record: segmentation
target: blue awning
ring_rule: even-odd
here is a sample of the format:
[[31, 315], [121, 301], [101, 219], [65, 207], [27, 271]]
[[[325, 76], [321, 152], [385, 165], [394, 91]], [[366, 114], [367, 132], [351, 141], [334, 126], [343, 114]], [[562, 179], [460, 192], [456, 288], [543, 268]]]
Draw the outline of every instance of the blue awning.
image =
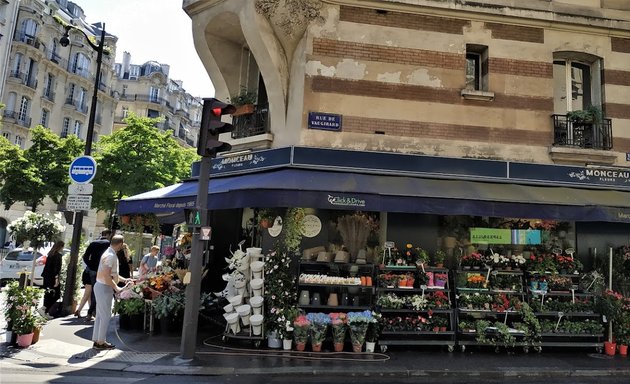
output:
[[[630, 222], [630, 192], [611, 190], [592, 190], [564, 187], [556, 187], [424, 178], [409, 176], [381, 175], [293, 168], [285, 168], [277, 170], [210, 179], [208, 190], [208, 208], [212, 210], [249, 207], [305, 207], [331, 209], [420, 213], [551, 219], [578, 221], [603, 221]], [[145, 213], [155, 213], [163, 217], [172, 216], [170, 222], [181, 220], [183, 209], [195, 207], [197, 182], [193, 180], [122, 199], [118, 207], [118, 214]]]

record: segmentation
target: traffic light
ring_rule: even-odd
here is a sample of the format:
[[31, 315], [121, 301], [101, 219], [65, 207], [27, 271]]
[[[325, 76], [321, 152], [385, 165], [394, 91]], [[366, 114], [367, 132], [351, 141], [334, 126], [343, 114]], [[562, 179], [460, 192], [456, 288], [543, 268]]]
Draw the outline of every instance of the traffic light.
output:
[[230, 151], [231, 145], [227, 143], [219, 141], [219, 135], [222, 133], [231, 132], [234, 128], [231, 124], [221, 121], [221, 115], [230, 114], [234, 113], [236, 109], [233, 105], [227, 104], [214, 98], [204, 98], [204, 102], [197, 149], [197, 153], [201, 156], [207, 156], [214, 157], [219, 152]]

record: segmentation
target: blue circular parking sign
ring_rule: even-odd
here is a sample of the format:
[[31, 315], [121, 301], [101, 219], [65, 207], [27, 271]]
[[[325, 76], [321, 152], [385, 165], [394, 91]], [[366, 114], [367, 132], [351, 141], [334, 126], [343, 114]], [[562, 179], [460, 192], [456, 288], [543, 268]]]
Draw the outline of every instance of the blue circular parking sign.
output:
[[97, 165], [95, 159], [90, 156], [81, 156], [74, 159], [71, 164], [69, 170], [69, 175], [72, 181], [79, 184], [83, 184], [88, 183], [95, 177], [96, 173]]

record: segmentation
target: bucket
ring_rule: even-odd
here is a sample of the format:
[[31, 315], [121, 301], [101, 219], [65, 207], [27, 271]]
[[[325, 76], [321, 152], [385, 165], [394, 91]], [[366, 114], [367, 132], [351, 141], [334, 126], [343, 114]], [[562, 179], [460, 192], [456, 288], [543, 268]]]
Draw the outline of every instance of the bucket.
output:
[[614, 356], [616, 352], [616, 344], [617, 343], [605, 341], [604, 344], [605, 354], [610, 356]]
[[228, 299], [229, 303], [235, 306], [241, 305], [242, 303], [243, 298], [242, 295], [237, 295]]
[[251, 280], [250, 284], [252, 291], [253, 296], [262, 296], [263, 292], [263, 288], [264, 280], [260, 278], [255, 279]]
[[255, 261], [250, 264], [250, 267], [252, 271], [253, 277], [254, 279], [258, 279], [263, 277], [263, 271], [265, 263], [262, 261]]
[[620, 356], [626, 357], [627, 355], [628, 349], [628, 345], [619, 345], [619, 352]]
[[239, 280], [241, 279], [234, 281], [234, 285], [236, 289], [238, 295], [244, 296], [244, 295], [246, 288], [246, 284], [247, 284], [246, 280]]
[[239, 316], [238, 314], [233, 312], [234, 313], [227, 313], [223, 315], [227, 322], [229, 326], [231, 331], [235, 334], [240, 333]]
[[243, 325], [248, 326], [250, 323], [251, 306], [247, 304], [245, 304], [235, 308], [242, 321]]
[[246, 248], [246, 252], [247, 254], [250, 258], [254, 258], [261, 257], [262, 255], [262, 248], [252, 247], [248, 248]]
[[262, 334], [262, 331], [263, 315], [259, 314], [255, 314], [257, 315], [253, 315], [250, 317], [250, 321], [252, 326], [253, 335], [254, 335], [258, 336]]
[[223, 309], [225, 312], [226, 313], [230, 313], [234, 311], [234, 308], [232, 304], [228, 304], [224, 306]]
[[262, 314], [262, 307], [264, 302], [264, 298], [261, 296], [255, 296], [250, 299], [250, 304], [253, 310], [254, 315], [255, 314]]

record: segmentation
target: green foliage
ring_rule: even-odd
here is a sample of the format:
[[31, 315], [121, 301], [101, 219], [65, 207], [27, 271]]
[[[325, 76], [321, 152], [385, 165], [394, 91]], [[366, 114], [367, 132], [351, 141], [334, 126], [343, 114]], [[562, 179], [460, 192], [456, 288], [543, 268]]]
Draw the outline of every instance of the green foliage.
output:
[[58, 240], [65, 229], [61, 222], [61, 214], [57, 212], [54, 216], [47, 213], [41, 214], [29, 211], [26, 211], [22, 217], [15, 220], [7, 227], [18, 243], [29, 240], [31, 242], [31, 246], [35, 249], [42, 247], [44, 243]]
[[114, 305], [114, 312], [124, 315], [135, 315], [139, 314], [144, 313], [145, 301], [141, 298], [131, 298], [129, 299], [117, 300]]
[[591, 105], [584, 110], [571, 111], [567, 113], [567, 119], [572, 122], [577, 123], [599, 123], [602, 119], [602, 112], [600, 108], [596, 106]]
[[83, 144], [76, 136], [61, 138], [42, 126], [37, 126], [31, 130], [32, 136], [32, 146], [25, 151], [5, 140], [0, 142], [0, 200], [7, 209], [16, 202], [23, 202], [34, 211], [42, 204], [44, 198], [49, 197], [57, 204], [67, 193], [67, 187], [70, 182], [68, 172], [68, 168], [73, 158], [80, 155]]
[[9, 329], [19, 334], [27, 334], [33, 331], [34, 327], [38, 323], [38, 319], [35, 310], [43, 294], [43, 290], [36, 287], [20, 287], [18, 281], [13, 281], [8, 284], [6, 290], [6, 300], [4, 304], [4, 315]]
[[162, 132], [153, 126], [160, 120], [143, 117], [139, 117], [132, 114], [125, 120], [127, 126], [107, 136], [102, 136], [97, 145], [97, 151], [94, 156], [100, 166], [94, 181], [93, 207], [110, 212], [115, 208], [115, 201], [124, 197], [163, 187], [179, 181], [189, 176], [192, 162], [198, 158], [194, 149], [183, 149], [175, 140], [170, 131]]
[[159, 318], [174, 317], [184, 310], [186, 302], [185, 293], [184, 289], [177, 291], [166, 291], [151, 301], [156, 318], [161, 319]]
[[257, 101], [257, 94], [253, 92], [249, 92], [246, 88], [243, 87], [238, 95], [229, 96], [228, 101], [229, 103], [235, 106], [239, 106], [249, 104], [255, 104]]

